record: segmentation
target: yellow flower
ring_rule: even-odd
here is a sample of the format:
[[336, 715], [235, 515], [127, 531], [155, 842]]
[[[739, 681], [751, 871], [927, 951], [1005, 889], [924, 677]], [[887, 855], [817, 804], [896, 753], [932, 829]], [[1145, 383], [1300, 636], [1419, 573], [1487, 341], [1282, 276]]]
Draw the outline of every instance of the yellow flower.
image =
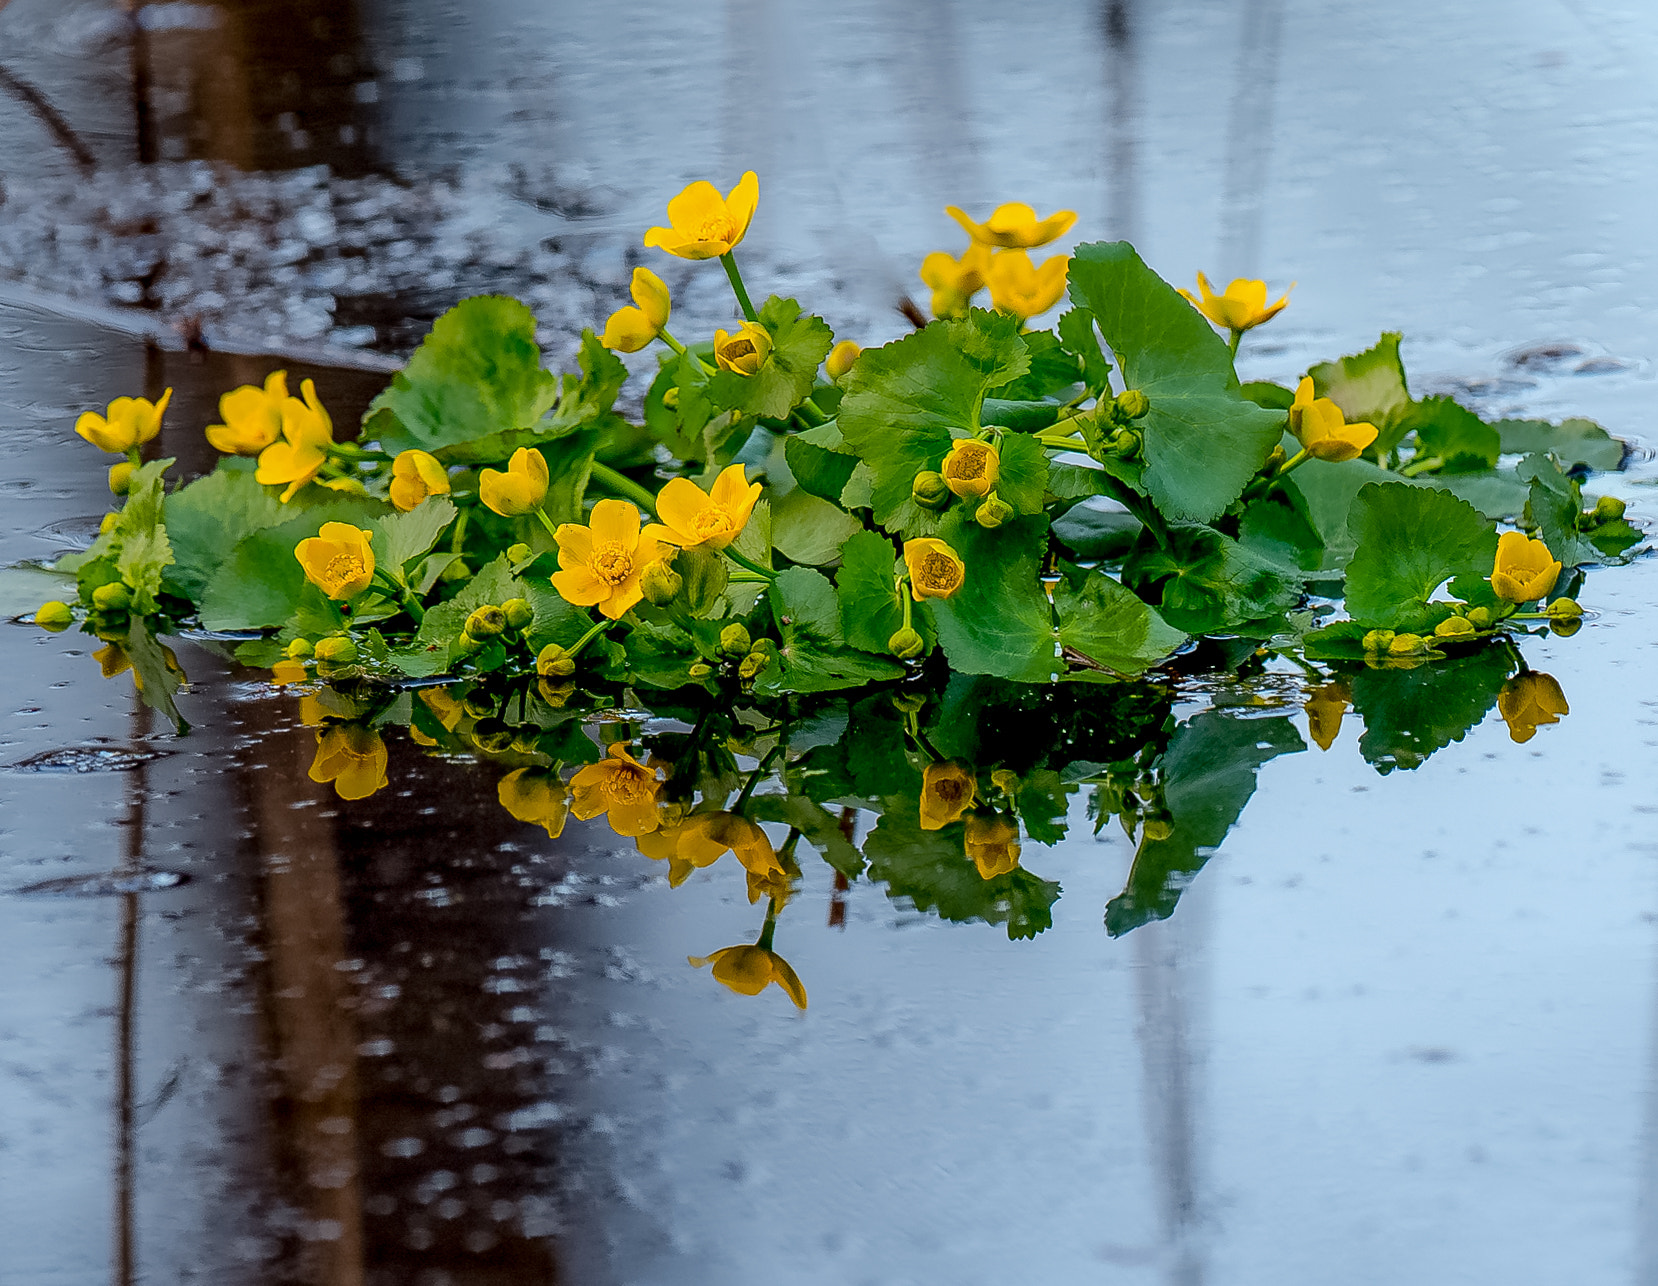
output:
[[744, 529], [762, 492], [761, 483], [747, 483], [744, 465], [735, 463], [718, 474], [710, 493], [706, 493], [689, 478], [671, 479], [658, 495], [656, 505], [661, 524], [648, 527], [643, 535], [683, 548], [705, 547], [717, 551], [727, 548]]
[[919, 274], [922, 281], [933, 291], [932, 310], [935, 318], [954, 317], [964, 313], [972, 296], [984, 287], [990, 263], [990, 250], [985, 246], [974, 241], [958, 259], [942, 251], [929, 254], [923, 261]]
[[727, 254], [743, 240], [756, 209], [758, 198], [758, 179], [754, 171], [747, 171], [727, 197], [722, 197], [710, 182], [700, 180], [691, 184], [667, 204], [668, 227], [653, 227], [645, 235], [643, 244], [685, 259], [698, 260], [716, 258]]
[[1308, 720], [1310, 734], [1321, 750], [1327, 751], [1338, 736], [1342, 721], [1351, 699], [1351, 690], [1346, 680], [1335, 680], [1320, 687], [1311, 693], [1304, 705]]
[[271, 668], [271, 684], [278, 686], [285, 686], [304, 681], [308, 678], [307, 668], [303, 661], [291, 658], [285, 658], [276, 662]]
[[116, 677], [131, 668], [131, 661], [125, 649], [119, 643], [109, 642], [105, 646], [93, 654], [93, 659], [99, 663], [102, 677], [106, 679]]
[[1059, 302], [1066, 290], [1069, 258], [1063, 255], [1051, 256], [1037, 269], [1024, 249], [997, 252], [991, 259], [987, 279], [993, 305], [999, 310], [1023, 320], [1042, 314]]
[[1364, 422], [1348, 424], [1339, 406], [1332, 399], [1315, 397], [1313, 379], [1305, 375], [1300, 382], [1289, 415], [1289, 428], [1312, 458], [1338, 463], [1356, 458], [1375, 441], [1379, 431], [1372, 425]]
[[947, 542], [935, 538], [925, 537], [910, 540], [905, 543], [903, 553], [910, 580], [912, 594], [916, 602], [928, 598], [949, 598], [961, 588], [965, 578], [965, 563]]
[[954, 440], [940, 468], [948, 489], [959, 497], [984, 497], [995, 487], [999, 474], [999, 452], [987, 442], [969, 438]]
[[773, 339], [765, 328], [755, 323], [744, 321], [738, 331], [729, 334], [721, 328], [715, 331], [714, 354], [718, 368], [747, 376], [756, 375], [772, 351]]
[[620, 836], [635, 837], [660, 829], [661, 821], [657, 801], [658, 779], [655, 771], [632, 758], [623, 743], [612, 743], [603, 761], [583, 767], [569, 783], [572, 796], [570, 811], [583, 821], [606, 813], [609, 826]]
[[973, 861], [982, 879], [989, 880], [1014, 870], [1018, 866], [1021, 849], [1018, 824], [1010, 817], [998, 814], [987, 815], [975, 813], [967, 817], [964, 836], [965, 853]]
[[569, 810], [569, 792], [555, 771], [534, 767], [522, 767], [505, 775], [498, 783], [498, 799], [503, 808], [517, 820], [542, 826], [550, 837], [558, 838], [564, 828]]
[[397, 509], [407, 512], [417, 507], [432, 495], [448, 494], [452, 489], [447, 471], [436, 457], [422, 450], [410, 449], [399, 453], [393, 461], [392, 478], [389, 489], [390, 498]]
[[977, 224], [956, 206], [947, 207], [946, 212], [979, 244], [1008, 248], [1032, 248], [1048, 244], [1068, 231], [1078, 216], [1072, 211], [1059, 211], [1045, 219], [1039, 220], [1033, 208], [1023, 203], [1010, 203], [1001, 205], [984, 224]]
[[358, 800], [368, 797], [387, 784], [388, 753], [382, 737], [377, 730], [358, 724], [333, 724], [318, 734], [318, 748], [308, 776], [317, 783], [333, 782], [337, 795], [346, 800]]
[[1532, 539], [1517, 531], [1508, 531], [1500, 536], [1495, 558], [1494, 571], [1489, 578], [1494, 592], [1503, 600], [1515, 603], [1527, 603], [1541, 598], [1553, 589], [1562, 568], [1541, 539]]
[[807, 994], [795, 971], [781, 956], [754, 943], [718, 949], [708, 958], [688, 957], [688, 962], [697, 967], [711, 964], [713, 977], [731, 990], [742, 995], [756, 995], [775, 982], [801, 1011], [807, 1009]]
[[641, 854], [653, 860], [665, 860], [669, 863], [668, 880], [671, 888], [679, 888], [697, 867], [697, 863], [679, 855], [678, 846], [681, 827], [677, 825], [663, 825], [659, 830], [635, 837], [636, 847]]
[[312, 379], [305, 379], [301, 387], [303, 400], [287, 397], [281, 404], [282, 440], [274, 442], [260, 454], [255, 476], [259, 483], [269, 485], [289, 484], [280, 499], [286, 504], [305, 485], [313, 479], [326, 461], [329, 449], [333, 444], [331, 418], [318, 400]]
[[744, 816], [725, 811], [692, 814], [681, 826], [676, 855], [698, 867], [710, 865], [729, 850], [747, 870], [763, 877], [784, 875], [784, 869], [762, 828]]
[[170, 387], [156, 403], [144, 398], [120, 397], [111, 402], [103, 415], [93, 412], [83, 413], [76, 421], [75, 432], [101, 450], [113, 453], [125, 453], [156, 437], [172, 392]]
[[318, 536], [304, 539], [296, 546], [295, 555], [302, 566], [307, 580], [316, 585], [331, 599], [346, 600], [365, 590], [371, 582], [375, 568], [375, 560], [371, 545], [371, 533], [346, 523], [330, 522], [322, 524]]
[[826, 372], [832, 381], [839, 381], [851, 368], [861, 353], [861, 348], [855, 341], [843, 340], [835, 344], [825, 359]]
[[641, 533], [639, 511], [627, 502], [606, 498], [595, 505], [587, 525], [561, 524], [555, 532], [560, 570], [551, 576], [552, 585], [566, 601], [580, 607], [597, 606], [603, 615], [615, 621], [642, 600], [641, 576], [647, 567], [670, 552], [659, 543], [657, 526]]
[[1199, 272], [1197, 278], [1201, 299], [1182, 289], [1180, 293], [1212, 323], [1225, 329], [1242, 332], [1262, 324], [1277, 315], [1288, 304], [1288, 292], [1273, 304], [1267, 305], [1267, 286], [1263, 280], [1234, 279], [1223, 294], [1215, 295], [1211, 284], [1204, 274]]
[[921, 828], [928, 831], [938, 830], [955, 821], [976, 801], [976, 782], [971, 768], [955, 760], [927, 765], [923, 771], [923, 781], [919, 804]]
[[485, 468], [479, 474], [479, 496], [484, 505], [499, 515], [511, 517], [531, 513], [543, 504], [550, 479], [546, 458], [538, 451], [524, 446], [514, 452], [505, 471]]
[[1553, 677], [1540, 672], [1524, 671], [1506, 682], [1498, 697], [1498, 710], [1508, 725], [1512, 741], [1523, 744], [1533, 737], [1538, 726], [1557, 723], [1560, 717], [1569, 714], [1569, 707], [1559, 684]]
[[601, 340], [605, 348], [627, 353], [640, 351], [653, 341], [666, 326], [670, 315], [671, 301], [668, 289], [659, 277], [644, 267], [636, 267], [633, 273], [630, 292], [636, 306], [624, 307], [614, 312], [606, 322]]
[[215, 449], [226, 454], [257, 456], [281, 437], [283, 420], [282, 413], [288, 394], [285, 371], [276, 371], [268, 375], [263, 386], [245, 385], [223, 395], [218, 404], [223, 423], [207, 426], [204, 434]]

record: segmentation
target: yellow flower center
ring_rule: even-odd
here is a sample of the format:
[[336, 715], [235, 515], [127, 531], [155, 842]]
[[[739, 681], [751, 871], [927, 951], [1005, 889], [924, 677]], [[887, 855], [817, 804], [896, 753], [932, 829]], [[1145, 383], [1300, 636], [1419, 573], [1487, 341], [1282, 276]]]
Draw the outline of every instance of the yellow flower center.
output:
[[963, 480], [983, 478], [986, 472], [987, 453], [983, 449], [975, 450], [970, 448], [957, 451], [948, 464], [947, 468], [949, 475]]
[[919, 572], [919, 579], [924, 589], [943, 595], [953, 592], [962, 582], [961, 570], [953, 560], [939, 552], [929, 551], [923, 557]]
[[648, 802], [653, 798], [655, 791], [655, 778], [643, 770], [619, 763], [613, 771], [604, 775], [599, 785], [599, 790], [611, 807], [636, 805]]
[[693, 533], [699, 538], [697, 543], [734, 533], [735, 525], [730, 515], [721, 509], [711, 506], [698, 513], [693, 522]]
[[589, 569], [596, 578], [612, 586], [620, 585], [630, 577], [634, 568], [632, 554], [623, 544], [612, 541], [599, 546], [595, 549], [589, 564]]
[[326, 564], [324, 576], [338, 585], [363, 574], [365, 566], [362, 560], [351, 554], [342, 552], [337, 554]]
[[746, 337], [735, 337], [726, 343], [723, 354], [727, 360], [734, 363], [743, 359], [754, 356], [757, 350], [753, 341]]
[[966, 795], [966, 783], [958, 778], [943, 778], [934, 781], [931, 786], [932, 793], [938, 801], [948, 806], [952, 806], [960, 802]]
[[710, 242], [728, 242], [732, 240], [736, 232], [734, 223], [726, 212], [720, 212], [705, 219], [697, 229], [695, 240]]

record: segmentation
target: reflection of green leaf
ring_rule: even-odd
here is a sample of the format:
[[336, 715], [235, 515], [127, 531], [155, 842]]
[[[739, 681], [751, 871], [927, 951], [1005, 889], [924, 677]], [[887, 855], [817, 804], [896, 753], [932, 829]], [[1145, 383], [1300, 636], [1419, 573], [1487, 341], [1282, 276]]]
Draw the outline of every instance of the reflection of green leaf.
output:
[[1399, 353], [1400, 333], [1386, 331], [1371, 349], [1330, 362], [1313, 366], [1308, 372], [1314, 380], [1315, 395], [1332, 399], [1350, 422], [1369, 422], [1378, 429], [1380, 435], [1370, 451], [1384, 457], [1408, 430], [1398, 422], [1411, 405], [1405, 373]]
[[1032, 841], [1046, 845], [1056, 844], [1064, 839], [1068, 828], [1069, 797], [1076, 789], [1075, 785], [1064, 782], [1056, 771], [1048, 768], [1031, 772], [1020, 779], [1016, 793], [1016, 808], [1026, 834]]
[[131, 618], [124, 646], [133, 668], [135, 683], [144, 703], [162, 714], [174, 724], [176, 732], [182, 736], [188, 731], [189, 725], [179, 712], [174, 697], [182, 685], [182, 678], [169, 666], [167, 654], [139, 615]]
[[730, 409], [745, 414], [781, 420], [810, 393], [819, 367], [833, 343], [833, 332], [820, 317], [802, 313], [797, 301], [772, 297], [763, 302], [758, 317], [773, 338], [773, 350], [758, 372], [752, 376], [721, 370], [708, 379], [708, 395], [715, 411]]
[[1254, 792], [1258, 769], [1276, 756], [1305, 750], [1305, 744], [1287, 717], [1245, 718], [1222, 709], [1202, 712], [1176, 730], [1161, 763], [1163, 798], [1172, 820], [1172, 832], [1164, 839], [1142, 839], [1124, 890], [1106, 906], [1107, 933], [1115, 937], [1156, 919], [1170, 916], [1183, 890], [1223, 841]]
[[1202, 316], [1152, 270], [1126, 242], [1084, 244], [1078, 247], [1070, 265], [1070, 297], [1093, 312], [1118, 361], [1126, 387], [1146, 393], [1151, 409], [1137, 425], [1143, 435], [1144, 487], [1165, 517], [1177, 521], [1209, 522], [1218, 517], [1256, 474], [1281, 436], [1285, 416], [1259, 407], [1242, 396], [1227, 347]]
[[902, 717], [886, 694], [879, 694], [854, 701], [849, 712], [847, 731], [836, 745], [816, 747], [798, 761], [791, 771], [798, 773], [801, 790], [822, 804], [843, 803], [870, 806], [885, 796], [918, 796], [922, 775], [906, 755]]
[[1491, 426], [1499, 433], [1502, 453], [1526, 455], [1539, 452], [1552, 453], [1566, 467], [1581, 464], [1599, 472], [1621, 468], [1625, 445], [1590, 419], [1569, 418], [1556, 425], [1542, 420], [1503, 420]]
[[[841, 628], [849, 645], [874, 653], [886, 654], [891, 636], [903, 626], [903, 601], [895, 579], [899, 561], [889, 540], [877, 532], [860, 531], [845, 542], [841, 552], [842, 563], [836, 582]], [[912, 626], [921, 634], [925, 647], [930, 649], [937, 638], [928, 604], [912, 603]]]
[[751, 802], [746, 812], [753, 820], [778, 822], [797, 828], [831, 867], [853, 879], [864, 870], [864, 856], [843, 832], [838, 819], [818, 804], [803, 796], [792, 795], [758, 795]]
[[1346, 607], [1351, 618], [1364, 624], [1401, 630], [1428, 629], [1444, 614], [1427, 606], [1435, 591], [1448, 580], [1454, 581], [1451, 592], [1466, 597], [1476, 594], [1494, 564], [1497, 536], [1493, 524], [1470, 505], [1445, 491], [1401, 482], [1367, 485], [1356, 497], [1350, 522], [1357, 549], [1348, 565]]
[[1187, 639], [1185, 634], [1167, 624], [1157, 612], [1126, 587], [1098, 570], [1086, 572], [1079, 588], [1064, 579], [1055, 587], [1054, 604], [1059, 621], [1058, 636], [1063, 650], [1121, 675], [1136, 676], [1168, 656]]
[[1410, 668], [1363, 669], [1352, 677], [1353, 702], [1365, 725], [1358, 747], [1365, 760], [1385, 776], [1396, 768], [1415, 769], [1436, 751], [1464, 737], [1491, 709], [1512, 668], [1506, 648], [1491, 645], [1468, 654]]
[[1028, 358], [1014, 318], [974, 310], [964, 319], [935, 322], [891, 344], [864, 351], [845, 381], [846, 393], [839, 411], [839, 427], [847, 444], [854, 449], [873, 475], [871, 501], [876, 522], [910, 536], [933, 528], [935, 517], [912, 502], [911, 489], [917, 473], [937, 468], [950, 446], [952, 430], [976, 430], [985, 391], [1006, 384], [1027, 370]]
[[834, 562], [839, 556], [840, 546], [852, 535], [863, 530], [862, 524], [841, 509], [802, 488], [798, 487], [773, 502], [771, 536], [774, 548], [796, 563], [821, 566]]
[[1256, 553], [1210, 527], [1184, 526], [1169, 529], [1167, 549], [1144, 535], [1123, 568], [1125, 579], [1143, 593], [1160, 592], [1160, 612], [1169, 625], [1192, 634], [1209, 633], [1275, 617], [1296, 600], [1298, 589], [1286, 568], [1275, 566]]
[[779, 648], [781, 667], [775, 661], [755, 680], [755, 692], [768, 695], [827, 691], [901, 677], [905, 671], [899, 663], [848, 648], [840, 630], [838, 601], [832, 583], [819, 572], [797, 566], [780, 573], [768, 591], [768, 600], [782, 640]]
[[990, 531], [971, 521], [954, 521], [942, 535], [963, 558], [967, 569], [964, 584], [951, 598], [934, 600], [934, 617], [941, 643], [953, 669], [968, 674], [985, 674], [1027, 682], [1049, 682], [1057, 666], [1052, 610], [1037, 575], [1046, 549], [1046, 519], [1040, 516], [1014, 519]]

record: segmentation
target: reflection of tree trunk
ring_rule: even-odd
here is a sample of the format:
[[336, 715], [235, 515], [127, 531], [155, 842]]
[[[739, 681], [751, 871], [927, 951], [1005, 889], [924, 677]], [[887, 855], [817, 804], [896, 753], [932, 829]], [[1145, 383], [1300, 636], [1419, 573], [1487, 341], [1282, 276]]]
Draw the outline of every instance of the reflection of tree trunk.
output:
[[[116, 1126], [114, 1248], [114, 1280], [117, 1286], [131, 1286], [137, 1279], [134, 1237], [134, 1130], [136, 1058], [136, 990], [140, 917], [139, 894], [136, 890], [121, 896], [116, 1067]], [[148, 771], [143, 757], [126, 776], [127, 807], [124, 822], [122, 875], [137, 876], [143, 867]], [[141, 754], [150, 725], [150, 712], [135, 689], [132, 698], [131, 733], [133, 752]]]
[[1139, 233], [1137, 158], [1139, 89], [1138, 50], [1136, 40], [1134, 0], [1105, 0], [1102, 18], [1106, 44], [1105, 67], [1109, 98], [1107, 134], [1109, 141], [1109, 167], [1107, 199], [1109, 235], [1130, 240]]
[[1633, 1278], [1635, 1286], [1658, 1286], [1658, 989], [1654, 989], [1654, 1003], [1648, 1037], [1650, 1043], [1638, 1191], [1635, 1267]]
[[[357, 1031], [350, 978], [339, 966], [347, 958], [345, 913], [331, 818], [325, 807], [331, 796], [330, 788], [312, 783], [307, 774], [314, 750], [308, 729], [291, 735], [275, 734], [264, 743], [271, 762], [250, 772], [250, 806], [256, 820], [263, 879], [262, 907], [267, 959], [266, 1000], [272, 1057], [284, 1095], [278, 1127], [297, 1177], [295, 1197], [308, 1216], [305, 1280], [318, 1286], [361, 1286], [364, 1276], [361, 1167], [358, 1136]], [[250, 714], [275, 715], [268, 706], [249, 706]]]
[[1282, 23], [1282, 0], [1246, 0], [1242, 37], [1238, 47], [1236, 82], [1228, 125], [1223, 184], [1222, 229], [1216, 266], [1221, 282], [1237, 276], [1251, 276], [1259, 272], [1263, 194], [1270, 153]]

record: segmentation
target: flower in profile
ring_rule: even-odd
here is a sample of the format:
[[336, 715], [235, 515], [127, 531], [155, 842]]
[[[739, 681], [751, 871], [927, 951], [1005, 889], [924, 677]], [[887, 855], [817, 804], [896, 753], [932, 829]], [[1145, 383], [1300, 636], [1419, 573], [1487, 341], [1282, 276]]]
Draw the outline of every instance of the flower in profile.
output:
[[454, 732], [468, 715], [464, 706], [451, 692], [447, 685], [420, 689], [418, 694], [420, 699], [436, 717], [446, 731]]
[[659, 782], [655, 770], [634, 760], [623, 743], [612, 743], [603, 761], [585, 766], [569, 782], [572, 799], [570, 810], [578, 819], [587, 820], [604, 814], [614, 833], [627, 837], [636, 837], [660, 829], [661, 821], [657, 800]]
[[804, 1011], [807, 1007], [807, 994], [798, 976], [786, 960], [773, 951], [755, 944], [744, 944], [718, 950], [706, 958], [688, 957], [688, 962], [696, 967], [711, 965], [713, 977], [729, 989], [741, 995], [755, 996], [774, 982], [786, 993], [797, 1007]]
[[1024, 250], [1007, 250], [996, 253], [991, 259], [987, 279], [993, 305], [1000, 311], [1023, 321], [1046, 312], [1059, 302], [1065, 293], [1069, 260], [1065, 255], [1050, 256], [1038, 269]]
[[1267, 286], [1263, 280], [1234, 279], [1222, 294], [1216, 294], [1205, 274], [1198, 272], [1197, 281], [1201, 297], [1196, 297], [1183, 289], [1179, 292], [1214, 325], [1236, 332], [1246, 331], [1270, 320], [1288, 305], [1288, 292], [1271, 305], [1267, 304]]
[[116, 677], [131, 668], [131, 660], [125, 648], [115, 641], [108, 641], [105, 646], [94, 653], [93, 658], [99, 664], [102, 677], [106, 679]]
[[919, 802], [920, 824], [923, 830], [935, 831], [958, 820], [975, 801], [977, 792], [975, 777], [970, 767], [954, 759], [940, 763], [930, 763], [923, 769], [923, 781]]
[[930, 253], [923, 261], [919, 274], [921, 279], [932, 291], [932, 311], [936, 318], [956, 317], [964, 314], [972, 297], [985, 286], [990, 262], [990, 250], [985, 246], [975, 241], [958, 259], [943, 251]]
[[1338, 464], [1356, 458], [1375, 441], [1379, 431], [1372, 425], [1364, 422], [1348, 424], [1339, 406], [1332, 399], [1315, 397], [1313, 379], [1304, 375], [1299, 384], [1289, 414], [1289, 427], [1310, 457]]
[[677, 855], [698, 867], [710, 865], [726, 852], [732, 852], [749, 872], [762, 876], [783, 875], [784, 869], [763, 829], [745, 816], [725, 811], [694, 813], [681, 825]]
[[393, 461], [389, 496], [395, 507], [404, 512], [412, 511], [431, 496], [450, 494], [451, 486], [447, 471], [438, 459], [429, 453], [418, 449], [410, 449], [399, 453]]
[[1068, 231], [1078, 217], [1074, 211], [1061, 210], [1045, 219], [1039, 219], [1031, 206], [1021, 203], [1002, 204], [983, 224], [975, 222], [960, 209], [950, 205], [945, 212], [956, 221], [976, 243], [1004, 248], [1027, 249], [1048, 244]]
[[1498, 709], [1508, 726], [1511, 738], [1516, 743], [1525, 743], [1533, 737], [1538, 726], [1557, 723], [1560, 717], [1569, 714], [1569, 707], [1559, 683], [1551, 675], [1527, 670], [1507, 680], [1498, 697]]
[[1008, 815], [974, 813], [967, 816], [964, 835], [965, 853], [973, 861], [982, 879], [988, 880], [1012, 871], [1018, 866], [1021, 849], [1018, 824]]
[[667, 325], [671, 309], [671, 298], [667, 287], [659, 277], [644, 267], [638, 267], [633, 271], [630, 292], [635, 304], [617, 310], [607, 319], [600, 342], [608, 349], [628, 353], [640, 351], [652, 342]]
[[965, 563], [950, 545], [938, 538], [924, 537], [905, 541], [903, 552], [913, 597], [917, 602], [927, 598], [949, 598], [960, 589], [965, 579]]
[[645, 536], [682, 548], [704, 547], [717, 551], [727, 548], [744, 529], [762, 492], [761, 483], [747, 483], [745, 466], [733, 463], [717, 476], [710, 492], [705, 492], [688, 478], [671, 479], [658, 494], [656, 505], [661, 522], [645, 529]]
[[320, 588], [330, 599], [347, 600], [366, 589], [372, 580], [375, 568], [370, 532], [345, 523], [330, 522], [322, 524], [318, 536], [301, 540], [295, 548], [295, 555], [303, 568], [306, 579]]
[[939, 469], [949, 490], [959, 497], [984, 497], [995, 487], [999, 474], [1000, 460], [998, 450], [987, 442], [972, 438], [961, 438], [953, 442]]
[[280, 498], [286, 504], [304, 486], [314, 479], [327, 459], [329, 450], [333, 444], [332, 420], [318, 399], [313, 381], [307, 378], [301, 384], [302, 400], [290, 396], [283, 399], [281, 406], [281, 440], [273, 442], [260, 453], [255, 476], [259, 483], [267, 485], [288, 485]]
[[338, 795], [345, 800], [358, 800], [368, 797], [387, 784], [388, 751], [379, 732], [361, 724], [335, 723], [318, 733], [318, 748], [308, 776], [317, 783], [332, 782]]
[[720, 328], [715, 330], [714, 357], [719, 369], [747, 376], [757, 374], [772, 351], [773, 341], [769, 332], [762, 325], [744, 320], [737, 332], [729, 333]]
[[831, 381], [839, 381], [852, 367], [861, 353], [861, 346], [851, 340], [842, 340], [835, 344], [825, 359], [825, 370]]
[[224, 454], [257, 456], [278, 440], [282, 433], [283, 407], [288, 398], [286, 372], [278, 370], [268, 375], [263, 386], [245, 385], [221, 396], [218, 406], [223, 423], [208, 426], [204, 432], [211, 446]]
[[720, 257], [731, 251], [744, 239], [758, 203], [758, 179], [754, 171], [747, 171], [727, 197], [723, 197], [712, 184], [704, 180], [693, 182], [667, 203], [668, 227], [652, 227], [645, 235], [643, 244], [684, 259], [702, 260]]
[[1500, 599], [1517, 604], [1538, 600], [1551, 591], [1558, 580], [1562, 567], [1542, 540], [1529, 538], [1519, 531], [1507, 531], [1500, 536], [1490, 581], [1493, 590]]
[[1327, 751], [1338, 736], [1344, 715], [1351, 701], [1351, 688], [1345, 679], [1337, 679], [1312, 691], [1304, 705], [1308, 720], [1310, 734], [1321, 750]]
[[485, 468], [479, 474], [479, 498], [485, 506], [499, 515], [510, 517], [531, 513], [542, 505], [551, 479], [545, 457], [535, 449], [523, 447], [514, 452], [505, 471]]
[[517, 820], [542, 826], [550, 837], [558, 838], [564, 828], [569, 812], [569, 791], [555, 771], [537, 767], [521, 767], [505, 775], [498, 783], [498, 799], [503, 808]]
[[646, 568], [667, 554], [656, 533], [660, 527], [641, 532], [639, 511], [629, 502], [604, 498], [593, 507], [588, 525], [562, 524], [555, 530], [560, 570], [551, 575], [551, 584], [566, 601], [581, 607], [596, 606], [608, 619], [617, 620], [644, 598], [640, 580]]
[[671, 888], [679, 888], [696, 868], [698, 864], [679, 855], [678, 847], [681, 825], [663, 825], [658, 830], [634, 837], [638, 852], [652, 860], [668, 862], [668, 880]]
[[155, 438], [159, 432], [163, 415], [173, 392], [169, 387], [156, 403], [144, 398], [120, 397], [109, 403], [104, 414], [85, 412], [76, 421], [75, 432], [101, 450], [112, 453], [125, 453]]

